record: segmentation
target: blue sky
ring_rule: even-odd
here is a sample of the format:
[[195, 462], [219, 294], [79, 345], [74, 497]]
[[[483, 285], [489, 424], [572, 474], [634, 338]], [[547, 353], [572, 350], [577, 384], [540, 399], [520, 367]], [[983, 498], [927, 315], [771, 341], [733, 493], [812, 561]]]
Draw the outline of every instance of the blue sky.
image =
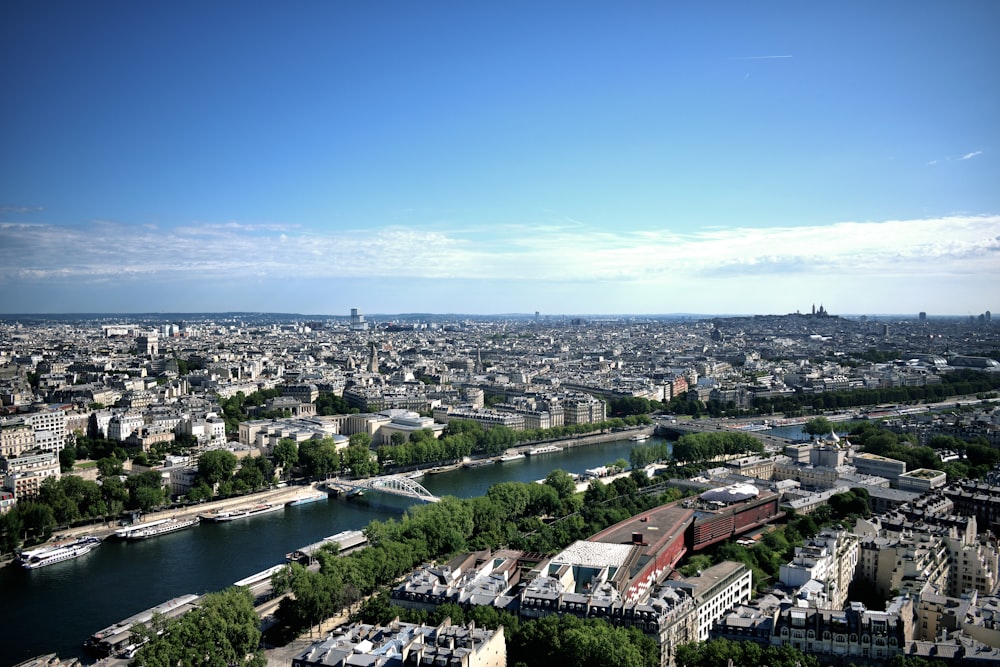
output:
[[786, 313], [823, 303], [833, 313], [971, 314], [1000, 309], [1000, 51], [1000, 4], [993, 2], [696, 3], [630, 2], [40, 2], [5, 2], [0, 9], [0, 85], [5, 92], [0, 137], [0, 312], [280, 311], [322, 314], [423, 312], [662, 313]]

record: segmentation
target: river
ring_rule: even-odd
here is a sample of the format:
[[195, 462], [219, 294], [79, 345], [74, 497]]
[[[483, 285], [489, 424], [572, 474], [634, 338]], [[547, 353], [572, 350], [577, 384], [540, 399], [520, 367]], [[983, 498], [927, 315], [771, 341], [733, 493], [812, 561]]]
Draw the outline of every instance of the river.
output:
[[[185, 593], [200, 594], [220, 590], [243, 578], [284, 561], [285, 554], [339, 532], [361, 528], [374, 519], [398, 518], [412, 502], [405, 498], [370, 492], [362, 498], [347, 500], [333, 498], [256, 517], [225, 523], [203, 523], [197, 527], [135, 543], [110, 540], [86, 556], [32, 571], [13, 565], [0, 569], [0, 667], [8, 667], [38, 654], [56, 652], [62, 657], [80, 657], [86, 664], [91, 661], [83, 651], [82, 642], [94, 632], [133, 614]], [[505, 481], [529, 482], [540, 479], [558, 467], [574, 474], [628, 457], [633, 443], [625, 439], [612, 442], [578, 447], [505, 463], [427, 475], [417, 481], [437, 496], [475, 497], [484, 494], [492, 484]]]

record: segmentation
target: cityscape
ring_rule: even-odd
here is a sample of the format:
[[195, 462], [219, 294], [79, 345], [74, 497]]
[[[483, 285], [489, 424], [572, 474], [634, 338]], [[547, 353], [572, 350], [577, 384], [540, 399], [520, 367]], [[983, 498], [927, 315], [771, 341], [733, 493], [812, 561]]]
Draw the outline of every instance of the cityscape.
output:
[[[1000, 660], [997, 619], [1000, 559], [995, 530], [1000, 491], [1000, 332], [989, 311], [969, 317], [840, 316], [812, 303], [797, 313], [751, 316], [366, 316], [360, 307], [332, 317], [257, 313], [3, 317], [0, 324], [2, 525], [8, 611], [31, 617], [31, 596], [73, 585], [43, 577], [65, 571], [82, 578], [126, 576], [139, 557], [124, 550], [141, 543], [186, 551], [183, 540], [206, 534], [221, 546], [238, 538], [212, 526], [259, 525], [253, 541], [309, 512], [350, 510], [360, 518], [299, 542], [276, 545], [285, 559], [258, 571], [234, 561], [224, 575], [236, 585], [206, 590], [171, 589], [154, 604], [141, 603], [76, 637], [59, 637], [58, 621], [6, 664], [159, 664], [154, 649], [172, 635], [166, 624], [158, 641], [139, 628], [153, 622], [180, 624], [243, 589], [259, 644], [243, 648], [269, 665], [352, 665], [353, 655], [383, 666], [440, 659], [471, 665], [532, 664], [528, 628], [551, 617], [607, 627], [606, 645], [577, 660], [608, 664], [608, 647], [625, 642], [637, 663], [674, 667], [714, 664], [701, 650], [727, 640], [769, 651], [784, 648], [819, 665], [919, 659], [991, 663]], [[347, 568], [390, 546], [400, 511], [405, 527], [468, 514], [468, 527], [439, 543], [429, 536], [416, 561], [359, 589], [337, 583], [310, 618], [301, 576], [330, 577], [330, 554]], [[497, 527], [464, 503], [504, 502], [509, 523]], [[440, 484], [489, 478], [488, 493]], [[119, 558], [113, 572], [94, 572], [101, 558]]]
[[1000, 278], [999, 4], [994, 0], [843, 2], [459, 2], [155, 3], [47, 1], [0, 3], [0, 87], [6, 92], [0, 147], [0, 667], [868, 667], [1000, 666], [1000, 326], [993, 321]]

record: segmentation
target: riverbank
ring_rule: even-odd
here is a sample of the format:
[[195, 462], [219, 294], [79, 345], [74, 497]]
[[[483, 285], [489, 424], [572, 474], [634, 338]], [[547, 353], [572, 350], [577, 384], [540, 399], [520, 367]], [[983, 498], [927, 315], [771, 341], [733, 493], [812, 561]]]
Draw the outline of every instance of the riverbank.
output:
[[[294, 499], [316, 485], [292, 485], [271, 489], [241, 496], [205, 502], [181, 507], [150, 512], [141, 517], [142, 522], [171, 518], [189, 518], [212, 511], [265, 502], [279, 502], [284, 503]], [[652, 435], [655, 427], [651, 425], [607, 432], [536, 441], [509, 448], [512, 452], [525, 453], [537, 447], [552, 444], [565, 449], [625, 440], [636, 434]], [[56, 531], [53, 539], [73, 538], [83, 535], [92, 535], [103, 539], [113, 535], [120, 525], [101, 522]], [[439, 467], [438, 465], [428, 465], [408, 468], [406, 472], [421, 470], [428, 472]], [[14, 558], [7, 558], [0, 562], [0, 566], [10, 563]], [[456, 463], [455, 468], [461, 467]]]
[[626, 440], [635, 435], [642, 435], [653, 436], [655, 427], [654, 425], [645, 426], [594, 434], [576, 435], [563, 438], [536, 441], [510, 448], [511, 451], [524, 453], [539, 446], [552, 444], [565, 448], [569, 448]]
[[[140, 521], [145, 522], [171, 518], [192, 518], [197, 515], [213, 511], [266, 502], [277, 503], [285, 503], [299, 497], [306, 489], [310, 489], [313, 485], [307, 486], [293, 486], [277, 488], [240, 496], [200, 503], [177, 508], [155, 511], [142, 515]], [[83, 535], [91, 535], [104, 539], [115, 533], [121, 526], [104, 522], [58, 531], [58, 537], [77, 537]]]

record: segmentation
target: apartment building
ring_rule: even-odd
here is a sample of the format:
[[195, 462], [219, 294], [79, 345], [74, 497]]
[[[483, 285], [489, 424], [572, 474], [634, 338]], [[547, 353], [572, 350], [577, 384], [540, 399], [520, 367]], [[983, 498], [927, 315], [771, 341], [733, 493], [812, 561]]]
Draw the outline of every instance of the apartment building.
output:
[[131, 435], [144, 425], [144, 419], [140, 413], [132, 412], [122, 412], [113, 415], [108, 422], [107, 433], [109, 439], [119, 441], [124, 441]]
[[752, 572], [745, 564], [731, 562], [723, 562], [707, 568], [694, 577], [669, 581], [664, 585], [686, 590], [694, 600], [696, 611], [696, 638], [700, 641], [709, 640], [709, 632], [715, 623], [735, 607], [749, 602], [752, 594]]
[[65, 412], [60, 409], [47, 409], [42, 411], [26, 414], [23, 418], [26, 423], [30, 424], [34, 432], [35, 447], [41, 449], [58, 453], [65, 445], [67, 433], [66, 426], [67, 417]]
[[0, 421], [0, 457], [11, 457], [33, 448], [35, 443], [34, 432], [30, 424], [19, 417]]
[[3, 481], [3, 489], [12, 492], [17, 500], [37, 495], [44, 480], [51, 477], [56, 479], [60, 478], [61, 474], [58, 455], [55, 451], [35, 450], [23, 452], [15, 456], [0, 459], [0, 477]]
[[503, 626], [495, 630], [479, 628], [472, 624], [465, 626], [452, 626], [450, 619], [435, 627], [400, 622], [396, 619], [385, 626], [357, 623], [336, 629], [328, 638], [317, 642], [291, 659], [291, 667], [337, 667], [349, 665], [364, 665], [368, 667], [400, 667], [430, 665], [465, 667], [506, 667], [506, 647]]
[[843, 610], [783, 605], [775, 616], [770, 644], [774, 646], [787, 646], [814, 655], [829, 656], [834, 659], [848, 661], [852, 659], [870, 660], [881, 664], [896, 655], [905, 654], [907, 643], [914, 638], [912, 598], [901, 596], [891, 599], [884, 612], [868, 610], [861, 602], [852, 602]]
[[906, 533], [898, 537], [870, 536], [862, 537], [858, 569], [858, 574], [866, 582], [872, 585], [879, 596], [885, 598], [895, 594], [909, 595], [916, 599], [925, 585], [929, 584], [939, 590], [946, 590], [949, 573], [949, 551], [945, 542], [940, 536], [923, 533]]
[[834, 609], [842, 609], [847, 600], [849, 586], [853, 580], [860, 554], [860, 540], [857, 536], [847, 532], [828, 529], [809, 539], [800, 547], [796, 547], [793, 560], [781, 566], [779, 579], [782, 584], [793, 589], [800, 589], [813, 582], [812, 590], [818, 590], [818, 595], [807, 591], [816, 606]]

